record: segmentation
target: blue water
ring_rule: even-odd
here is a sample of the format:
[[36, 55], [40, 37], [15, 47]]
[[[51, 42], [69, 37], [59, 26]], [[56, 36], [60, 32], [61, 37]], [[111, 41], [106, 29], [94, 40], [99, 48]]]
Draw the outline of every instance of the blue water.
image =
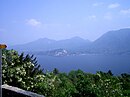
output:
[[37, 55], [38, 63], [42, 65], [40, 66], [46, 70], [51, 71], [55, 68], [59, 69], [60, 72], [68, 72], [72, 70], [75, 70], [80, 69], [86, 72], [95, 73], [97, 72], [95, 71], [101, 71], [108, 72], [106, 71], [111, 70], [114, 74], [129, 73], [130, 73], [130, 55], [88, 55], [76, 56], [72, 56], [56, 57], [40, 55]]

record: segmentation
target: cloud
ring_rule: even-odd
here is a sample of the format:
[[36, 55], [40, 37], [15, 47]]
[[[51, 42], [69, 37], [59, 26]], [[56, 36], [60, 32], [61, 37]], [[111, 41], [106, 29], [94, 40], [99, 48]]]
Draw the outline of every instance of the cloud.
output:
[[130, 7], [129, 9], [121, 10], [120, 13], [125, 14], [130, 14]]
[[93, 20], [97, 18], [96, 15], [92, 15], [88, 16], [88, 19]]
[[112, 14], [108, 12], [108, 14], [107, 12], [104, 16], [104, 19], [108, 20], [112, 20], [113, 16], [112, 18]]
[[103, 2], [99, 2], [98, 3], [94, 3], [91, 5], [95, 7], [103, 5]]
[[44, 27], [48, 28], [52, 28], [52, 27], [56, 28], [57, 27], [61, 27], [62, 25], [63, 24], [55, 23], [51, 23], [47, 24], [48, 23], [44, 24], [43, 23]]
[[119, 7], [121, 5], [117, 3], [113, 3], [113, 4], [108, 5], [108, 8], [112, 9], [115, 8]]
[[30, 20], [26, 20], [26, 24], [28, 24], [28, 25], [36, 27], [41, 25], [42, 23], [39, 21], [35, 19], [28, 19]]
[[67, 27], [71, 27], [71, 24], [66, 24]]

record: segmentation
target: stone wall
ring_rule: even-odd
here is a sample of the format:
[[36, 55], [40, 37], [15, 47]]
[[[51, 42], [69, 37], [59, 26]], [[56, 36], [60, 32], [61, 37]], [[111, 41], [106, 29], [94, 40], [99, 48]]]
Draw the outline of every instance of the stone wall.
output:
[[26, 91], [22, 89], [15, 87], [7, 85], [2, 85], [2, 97], [43, 97], [45, 96], [41, 95], [28, 91]]

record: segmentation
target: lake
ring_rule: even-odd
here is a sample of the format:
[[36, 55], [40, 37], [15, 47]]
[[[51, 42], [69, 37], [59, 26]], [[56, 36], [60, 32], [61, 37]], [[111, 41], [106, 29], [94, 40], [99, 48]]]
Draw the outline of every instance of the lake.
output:
[[126, 73], [130, 73], [130, 55], [88, 55], [72, 56], [56, 57], [51, 56], [37, 55], [36, 56], [38, 60], [38, 63], [42, 65], [40, 66], [46, 70], [51, 71], [55, 68], [56, 68], [61, 72], [68, 72], [72, 70], [75, 70], [80, 69], [86, 72], [92, 73], [96, 73], [96, 71], [100, 71], [107, 72], [109, 70], [113, 71], [111, 72], [113, 73], [117, 75], [117, 74]]

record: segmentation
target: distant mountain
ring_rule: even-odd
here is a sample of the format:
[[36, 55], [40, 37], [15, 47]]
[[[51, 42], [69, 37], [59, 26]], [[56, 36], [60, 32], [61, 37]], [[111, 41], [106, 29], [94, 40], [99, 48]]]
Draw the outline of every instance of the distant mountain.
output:
[[[55, 54], [59, 54], [60, 56], [64, 55], [81, 54], [120, 54], [129, 53], [130, 55], [130, 28], [125, 28], [127, 29], [123, 29], [112, 31], [110, 31], [106, 33], [99, 38], [93, 42], [88, 41], [90, 40], [85, 40], [79, 37], [74, 37], [69, 39], [61, 40], [58, 41], [45, 38], [42, 38], [32, 42], [26, 44], [20, 45], [16, 45], [9, 48], [13, 49], [12, 48], [17, 50], [20, 51], [27, 51], [34, 52], [34, 51], [38, 53], [39, 52], [43, 53], [44, 54], [50, 55]], [[67, 52], [68, 53], [64, 53], [65, 49]]]
[[35, 41], [34, 41], [24, 44], [12, 46], [9, 48], [17, 49], [15, 50], [22, 51], [41, 51], [50, 50], [55, 47], [52, 46], [57, 42], [54, 40], [53, 40], [45, 38], [41, 38], [39, 39]]
[[58, 46], [56, 47], [67, 49], [73, 51], [80, 51], [84, 50], [84, 48], [89, 46], [91, 43], [89, 40], [85, 40], [79, 37], [72, 37], [72, 38], [64, 40], [62, 40], [58, 41], [56, 45]]
[[93, 49], [93, 51], [98, 52], [102, 52], [100, 53], [106, 52], [106, 53], [110, 52], [112, 53], [121, 52], [125, 52], [130, 51], [130, 28], [126, 28], [128, 29], [123, 29], [112, 31], [110, 31], [106, 33], [96, 40], [91, 44], [91, 49]]
[[49, 51], [47, 50], [51, 51], [49, 50], [62, 49], [60, 48], [65, 49], [72, 50], [76, 51], [82, 49], [84, 45], [85, 46], [88, 46], [91, 42], [89, 40], [85, 40], [79, 37], [75, 37], [68, 39], [64, 40], [60, 40], [58, 41], [45, 38], [42, 38], [32, 42], [25, 44], [12, 46], [9, 48], [17, 49], [15, 50], [22, 51]]

